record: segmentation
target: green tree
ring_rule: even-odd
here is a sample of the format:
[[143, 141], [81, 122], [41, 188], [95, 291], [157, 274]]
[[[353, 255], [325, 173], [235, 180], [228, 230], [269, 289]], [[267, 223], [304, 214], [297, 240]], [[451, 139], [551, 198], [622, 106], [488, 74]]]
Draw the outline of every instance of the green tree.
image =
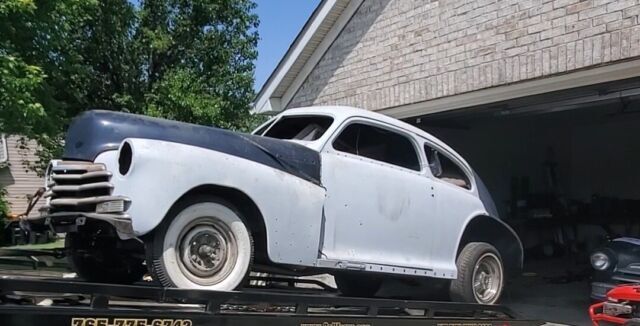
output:
[[255, 49], [257, 41], [256, 29], [258, 22], [257, 17], [250, 13], [255, 6], [254, 2], [243, 0], [193, 1], [181, 0], [149, 0], [142, 2], [140, 28], [136, 36], [143, 61], [146, 92], [144, 102], [144, 113], [178, 120], [236, 129], [245, 129], [250, 102], [253, 96], [253, 61], [257, 54]]
[[85, 26], [98, 5], [98, 1], [74, 0], [46, 1], [22, 0], [2, 0], [0, 12], [0, 60], [7, 69], [3, 70], [0, 83], [8, 88], [4, 98], [0, 103], [0, 132], [23, 135], [25, 138], [36, 139], [41, 146], [38, 150], [42, 162], [32, 167], [41, 167], [53, 156], [59, 155], [64, 129], [68, 120], [85, 106], [88, 95], [86, 89], [91, 71], [90, 66], [85, 63], [85, 56], [80, 45], [84, 44], [88, 38], [85, 32]]
[[31, 134], [35, 126], [44, 121], [45, 111], [38, 98], [42, 88], [45, 75], [39, 66], [28, 64], [17, 52], [10, 36], [17, 34], [16, 28], [20, 20], [33, 14], [35, 7], [32, 2], [16, 0], [6, 0], [0, 3], [0, 126], [0, 130], [8, 133], [21, 132], [27, 134]]
[[43, 164], [59, 153], [63, 132], [72, 117], [87, 109], [98, 108], [132, 112], [188, 122], [247, 131], [257, 120], [249, 114], [250, 102], [253, 98], [253, 74], [256, 51], [258, 18], [252, 12], [256, 4], [249, 0], [143, 0], [137, 5], [125, 0], [0, 0], [0, 130], [7, 133], [18, 133], [37, 140], [41, 146], [39, 155]]

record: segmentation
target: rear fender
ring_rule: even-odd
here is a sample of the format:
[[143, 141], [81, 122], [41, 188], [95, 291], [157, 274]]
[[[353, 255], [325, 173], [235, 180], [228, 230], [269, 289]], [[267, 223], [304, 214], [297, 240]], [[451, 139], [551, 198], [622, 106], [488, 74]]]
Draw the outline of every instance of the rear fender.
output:
[[477, 215], [468, 222], [460, 239], [456, 255], [456, 259], [466, 244], [473, 242], [484, 242], [493, 245], [499, 252], [504, 263], [506, 269], [509, 273], [513, 273], [522, 269], [523, 263], [523, 247], [519, 238], [513, 229], [501, 220], [484, 215]]

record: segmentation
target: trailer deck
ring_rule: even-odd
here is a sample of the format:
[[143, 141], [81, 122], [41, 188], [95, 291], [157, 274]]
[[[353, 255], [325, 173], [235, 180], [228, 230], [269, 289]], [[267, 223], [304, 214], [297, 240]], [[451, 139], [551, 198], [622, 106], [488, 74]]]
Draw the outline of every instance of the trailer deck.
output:
[[[26, 276], [25, 271], [0, 271], [0, 326], [200, 326], [227, 325], [267, 326], [284, 325], [307, 326], [450, 325], [540, 325], [545, 323], [518, 319], [512, 311], [505, 306], [409, 300], [358, 298], [341, 297], [321, 282], [283, 277], [252, 277], [261, 284], [285, 284], [281, 287], [252, 286], [240, 291], [229, 292], [167, 288], [160, 287], [151, 282], [145, 282], [134, 285], [123, 285], [92, 283], [52, 276]], [[2, 249], [0, 257], [31, 257], [26, 261], [36, 262], [36, 256], [62, 257], [60, 251], [31, 251]], [[296, 287], [302, 283], [314, 285], [316, 289]], [[33, 268], [38, 268], [38, 264], [33, 263]]]
[[129, 285], [107, 285], [60, 279], [43, 279], [12, 276], [0, 276], [0, 319], [2, 326], [36, 326], [147, 326], [260, 325], [264, 326], [277, 325], [320, 325], [327, 326], [360, 325], [541, 325], [541, 322], [520, 320], [506, 307], [458, 303], [338, 297], [334, 295], [298, 294], [287, 292], [275, 293], [257, 290], [238, 292], [227, 292], [174, 289], [151, 286]]

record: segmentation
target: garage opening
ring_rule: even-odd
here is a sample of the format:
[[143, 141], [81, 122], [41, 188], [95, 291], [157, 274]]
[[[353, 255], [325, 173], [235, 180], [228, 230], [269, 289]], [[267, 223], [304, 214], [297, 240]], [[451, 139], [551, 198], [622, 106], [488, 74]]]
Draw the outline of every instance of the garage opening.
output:
[[[440, 138], [463, 155], [481, 177], [492, 194], [502, 219], [512, 226], [521, 237], [525, 250], [525, 275], [519, 289], [515, 285], [512, 296], [524, 295], [531, 296], [531, 287], [536, 285], [536, 292], [547, 287], [548, 291], [541, 300], [554, 296], [556, 300], [570, 300], [566, 305], [576, 306], [576, 299], [582, 309], [588, 304], [593, 271], [590, 261], [590, 254], [610, 240], [621, 237], [640, 238], [640, 79], [627, 80], [508, 101], [482, 106], [412, 118], [408, 121]], [[630, 279], [640, 279], [640, 268], [637, 275], [630, 275]]]

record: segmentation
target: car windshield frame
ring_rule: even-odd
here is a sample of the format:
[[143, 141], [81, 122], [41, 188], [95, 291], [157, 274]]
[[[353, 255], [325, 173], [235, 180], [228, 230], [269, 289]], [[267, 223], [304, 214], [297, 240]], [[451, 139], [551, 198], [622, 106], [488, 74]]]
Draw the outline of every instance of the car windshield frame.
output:
[[269, 118], [269, 119], [262, 123], [251, 132], [252, 135], [256, 135], [260, 136], [262, 135], [272, 127], [280, 118], [280, 116], [274, 116]]
[[[287, 140], [301, 142], [313, 142], [318, 140], [327, 134], [327, 132], [335, 122], [335, 118], [333, 116], [324, 114], [293, 114], [291, 115], [283, 115], [274, 120], [260, 135], [265, 137], [269, 137], [277, 139]], [[274, 131], [274, 127], [277, 128], [278, 126], [286, 121], [290, 122], [290, 121], [298, 119], [305, 119], [303, 118], [316, 119], [316, 121], [312, 121], [301, 128], [294, 128], [290, 131], [295, 132], [295, 136], [277, 137], [277, 135], [269, 135], [269, 133]], [[304, 133], [302, 138], [299, 138], [300, 133]], [[312, 139], [304, 139], [308, 137]]]

